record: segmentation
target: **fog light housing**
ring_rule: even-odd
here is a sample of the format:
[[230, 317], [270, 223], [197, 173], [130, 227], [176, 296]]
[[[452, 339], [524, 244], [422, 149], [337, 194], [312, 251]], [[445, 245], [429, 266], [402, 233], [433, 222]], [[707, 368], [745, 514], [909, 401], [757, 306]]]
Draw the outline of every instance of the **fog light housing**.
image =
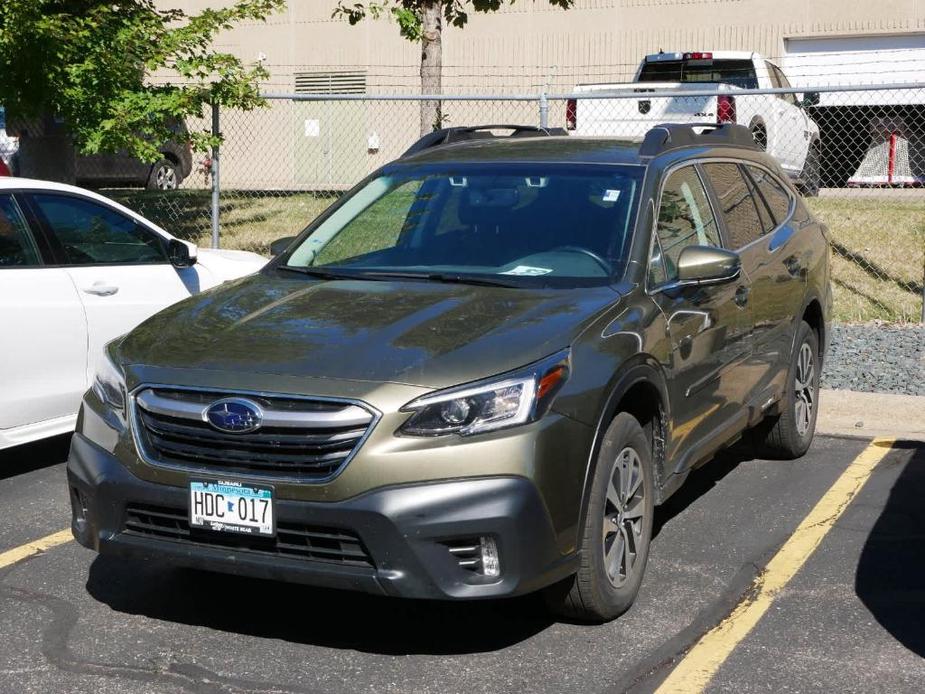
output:
[[495, 539], [489, 536], [480, 536], [479, 540], [480, 544], [482, 574], [488, 577], [496, 577], [500, 576], [500, 559]]

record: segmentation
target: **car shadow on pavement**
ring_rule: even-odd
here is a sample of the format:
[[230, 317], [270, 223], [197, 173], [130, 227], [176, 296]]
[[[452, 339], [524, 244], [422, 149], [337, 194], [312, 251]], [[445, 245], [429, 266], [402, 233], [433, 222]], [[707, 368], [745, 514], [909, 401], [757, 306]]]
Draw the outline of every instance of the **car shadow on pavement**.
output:
[[[925, 589], [922, 584], [925, 573], [925, 453], [925, 443], [899, 442], [893, 447], [914, 451], [904, 465], [876, 522], [867, 538], [861, 553], [855, 577], [855, 592], [875, 619], [898, 641], [917, 655], [925, 657]], [[888, 459], [880, 465], [891, 464]]]
[[68, 433], [54, 437], [5, 449], [0, 452], [0, 481], [22, 474], [66, 462], [72, 434]]
[[237, 634], [288, 641], [308, 645], [386, 655], [441, 655], [489, 652], [512, 646], [548, 628], [553, 623], [538, 596], [526, 596], [522, 598], [461, 603], [399, 599], [171, 567], [156, 562], [100, 556], [92, 562], [86, 587], [92, 597], [117, 611], [180, 624], [202, 626]]
[[701, 467], [692, 471], [681, 487], [667, 501], [657, 508], [653, 522], [653, 538], [657, 537], [663, 526], [716, 486], [718, 482], [735, 469], [740, 463], [756, 459], [755, 450], [750, 436], [744, 436], [740, 441], [728, 448], [721, 451]]

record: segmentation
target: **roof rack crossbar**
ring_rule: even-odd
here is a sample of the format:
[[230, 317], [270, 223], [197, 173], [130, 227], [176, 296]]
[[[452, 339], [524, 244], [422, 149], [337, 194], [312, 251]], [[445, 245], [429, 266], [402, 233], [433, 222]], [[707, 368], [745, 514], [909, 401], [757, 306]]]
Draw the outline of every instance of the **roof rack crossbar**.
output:
[[530, 137], [561, 136], [568, 135], [564, 128], [546, 128], [528, 125], [504, 124], [487, 124], [489, 125], [468, 126], [464, 127], [460, 126], [440, 129], [424, 135], [402, 154], [401, 158], [407, 157], [427, 149], [461, 141], [476, 139], [499, 137], [490, 131], [497, 130], [508, 130], [512, 132], [505, 137]]
[[647, 131], [639, 150], [640, 157], [652, 157], [672, 149], [709, 145], [729, 145], [758, 149], [750, 130], [742, 125], [727, 123], [720, 124], [712, 123], [661, 123]]

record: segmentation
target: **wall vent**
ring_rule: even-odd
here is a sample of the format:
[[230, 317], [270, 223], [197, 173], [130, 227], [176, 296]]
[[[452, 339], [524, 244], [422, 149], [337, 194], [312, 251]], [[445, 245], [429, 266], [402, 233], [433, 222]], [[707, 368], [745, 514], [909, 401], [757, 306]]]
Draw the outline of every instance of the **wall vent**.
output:
[[367, 75], [365, 71], [343, 71], [339, 72], [302, 72], [294, 74], [295, 83], [294, 88], [296, 94], [365, 94], [367, 86]]

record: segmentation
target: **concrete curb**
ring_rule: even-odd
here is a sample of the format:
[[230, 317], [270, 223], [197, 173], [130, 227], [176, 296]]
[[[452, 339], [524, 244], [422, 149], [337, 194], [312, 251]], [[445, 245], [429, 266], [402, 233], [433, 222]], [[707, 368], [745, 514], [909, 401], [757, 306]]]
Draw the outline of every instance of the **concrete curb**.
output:
[[820, 406], [815, 432], [826, 435], [873, 437], [880, 436], [925, 442], [925, 396], [859, 392], [846, 390], [822, 389], [820, 393]]

